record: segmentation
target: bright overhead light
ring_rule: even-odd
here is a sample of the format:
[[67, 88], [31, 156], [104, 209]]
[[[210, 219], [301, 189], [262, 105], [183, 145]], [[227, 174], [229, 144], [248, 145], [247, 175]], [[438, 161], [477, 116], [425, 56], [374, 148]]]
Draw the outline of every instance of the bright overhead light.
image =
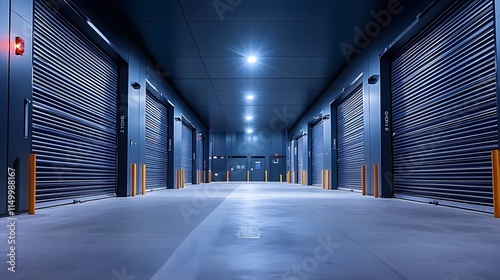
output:
[[257, 57], [253, 56], [249, 56], [248, 58], [247, 56], [247, 62], [251, 64], [253, 64], [257, 62]]
[[246, 99], [247, 97], [247, 100], [253, 100], [254, 99], [254, 95], [247, 95]]
[[255, 131], [252, 129], [247, 129], [246, 132], [249, 134], [251, 134]]
[[253, 120], [253, 116], [246, 116], [245, 120], [250, 121], [252, 121]]

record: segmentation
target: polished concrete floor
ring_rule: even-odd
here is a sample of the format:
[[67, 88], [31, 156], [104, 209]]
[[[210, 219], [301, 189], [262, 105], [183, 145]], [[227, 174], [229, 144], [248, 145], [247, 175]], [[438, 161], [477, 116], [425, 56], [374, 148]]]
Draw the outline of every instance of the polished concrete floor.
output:
[[[0, 218], [0, 279], [59, 279], [63, 280], [80, 279], [133, 280], [151, 279], [166, 280], [201, 279], [205, 280], [246, 279], [301, 279], [439, 279], [443, 280], [482, 279], [500, 279], [500, 219], [495, 219], [489, 214], [393, 199], [376, 199], [342, 191], [326, 191], [319, 188], [284, 184], [242, 184], [225, 183], [187, 187], [181, 190], [163, 190], [132, 198], [116, 198], [38, 210], [35, 216], [22, 215], [16, 216], [16, 221]], [[8, 256], [10, 249], [8, 244], [11, 222], [15, 222], [15, 272], [9, 272]]]

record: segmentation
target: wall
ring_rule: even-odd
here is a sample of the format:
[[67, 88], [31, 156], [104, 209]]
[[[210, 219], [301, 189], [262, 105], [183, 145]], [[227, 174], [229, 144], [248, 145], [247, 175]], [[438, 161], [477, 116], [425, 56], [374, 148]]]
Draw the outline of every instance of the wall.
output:
[[[391, 15], [380, 24], [381, 28], [368, 36], [370, 44], [364, 48], [360, 47], [358, 35], [353, 31], [353, 42], [347, 42], [350, 46], [359, 47], [360, 53], [346, 59], [346, 65], [342, 72], [337, 76], [318, 100], [294, 127], [288, 132], [288, 142], [302, 130], [307, 133], [308, 129], [307, 123], [320, 113], [324, 115], [331, 113], [331, 103], [337, 101], [352, 91], [355, 87], [349, 86], [360, 74], [362, 79], [364, 94], [365, 164], [367, 172], [367, 194], [373, 194], [374, 183], [373, 172], [373, 165], [384, 163], [382, 173], [388, 170], [387, 160], [390, 156], [383, 147], [390, 145], [390, 139], [383, 135], [383, 129], [385, 118], [383, 113], [387, 109], [382, 110], [381, 84], [387, 76], [381, 76], [381, 62], [380, 55], [385, 52], [386, 48], [392, 45], [391, 51], [396, 50], [406, 42], [447, 7], [453, 1], [445, 0], [441, 1], [420, 17], [420, 21], [416, 22], [416, 17], [431, 4], [432, 0], [420, 1], [405, 1], [389, 0], [387, 10], [373, 12], [379, 15], [383, 13]], [[329, 169], [335, 167], [332, 161], [333, 146], [331, 129], [332, 119], [325, 121], [325, 135], [324, 168]], [[390, 178], [381, 176], [378, 183], [382, 185], [382, 197], [392, 197], [392, 187], [390, 183]], [[368, 84], [368, 78], [374, 75], [378, 76], [382, 79], [372, 85]], [[305, 154], [310, 148], [310, 141], [305, 141], [307, 146]], [[310, 173], [310, 167], [306, 165], [306, 172]], [[404, 29], [414, 25], [409, 31]], [[401, 33], [407, 34], [400, 38]], [[365, 26], [360, 26], [360, 29], [365, 29]], [[332, 180], [332, 187], [335, 187]]]
[[[251, 156], [265, 156], [265, 170], [269, 170], [269, 157], [277, 154], [281, 156], [286, 154], [287, 149], [286, 132], [278, 130], [274, 131], [270, 129], [265, 129], [249, 134], [242, 132], [211, 132], [209, 139], [209, 157], [217, 156], [218, 158], [210, 160], [209, 168], [212, 172], [214, 180], [218, 179], [222, 181], [226, 180], [225, 171], [230, 170], [232, 160], [228, 157], [246, 157], [246, 171], [249, 170]], [[216, 172], [220, 176], [215, 176]], [[223, 156], [224, 159], [219, 158]]]

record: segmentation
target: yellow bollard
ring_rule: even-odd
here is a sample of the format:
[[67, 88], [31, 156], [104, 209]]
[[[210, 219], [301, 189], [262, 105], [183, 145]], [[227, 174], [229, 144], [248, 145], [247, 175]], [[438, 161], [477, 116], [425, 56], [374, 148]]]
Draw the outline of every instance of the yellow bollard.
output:
[[36, 210], [36, 154], [30, 154], [29, 157], [29, 189], [28, 198], [29, 202], [28, 207], [28, 212], [30, 215], [34, 215]]
[[226, 173], [227, 176], [226, 177], [228, 183], [230, 180], [230, 173], [228, 170]]
[[492, 157], [492, 170], [493, 192], [493, 197], [494, 217], [496, 218], [500, 218], [500, 158], [499, 151], [494, 149], [491, 153]]
[[132, 197], [135, 197], [136, 195], [136, 183], [137, 177], [136, 179], [137, 173], [137, 166], [136, 164], [132, 164]]
[[378, 164], [375, 164], [374, 167], [374, 197], [377, 198], [379, 197], [379, 168]]
[[268, 172], [269, 171], [265, 170], [265, 182], [268, 182]]
[[142, 195], [145, 195], [146, 193], [146, 166], [144, 163], [142, 166]]
[[366, 168], [364, 164], [362, 167], [362, 195], [365, 196], [366, 196]]
[[284, 175], [280, 174], [280, 183], [284, 182], [283, 181], [283, 176]]

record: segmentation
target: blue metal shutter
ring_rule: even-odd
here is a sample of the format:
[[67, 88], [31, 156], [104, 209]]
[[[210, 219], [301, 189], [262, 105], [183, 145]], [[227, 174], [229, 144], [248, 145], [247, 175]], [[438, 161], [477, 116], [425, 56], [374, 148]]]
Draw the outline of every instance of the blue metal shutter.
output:
[[392, 85], [393, 155], [394, 187], [397, 194], [485, 206], [492, 206], [492, 188], [490, 150], [498, 148], [498, 126], [497, 117], [494, 13], [493, 2], [489, 0], [478, 0], [474, 1], [457, 1], [442, 15], [402, 49], [395, 57], [392, 63]]
[[297, 174], [298, 182], [296, 183], [302, 184], [302, 172], [304, 169], [304, 138], [302, 135], [301, 137], [297, 139]]
[[44, 202], [88, 196], [113, 194], [116, 190], [116, 164], [117, 158], [116, 136], [117, 125], [116, 121], [118, 73], [116, 64], [55, 10], [43, 1], [36, 1], [34, 16], [34, 58], [33, 81], [33, 134], [32, 149], [37, 155], [37, 202]]
[[198, 139], [197, 144], [197, 156], [196, 154], [197, 160], [197, 169], [199, 173], [200, 183], [203, 183], [203, 179], [204, 163], [204, 140], [203, 136], [200, 135], [196, 138]]
[[321, 186], [322, 180], [322, 172], [324, 164], [324, 121], [322, 120], [314, 125], [312, 129], [312, 137], [311, 141], [312, 147], [311, 146], [312, 154], [312, 184], [317, 186]]
[[337, 107], [337, 144], [338, 162], [337, 166], [338, 170], [338, 187], [353, 190], [361, 190], [362, 185], [361, 178], [361, 168], [364, 163], [364, 138], [363, 93], [362, 85], [361, 85]]
[[167, 185], [167, 170], [168, 148], [168, 113], [166, 107], [148, 92], [146, 95], [146, 105], [145, 126], [146, 130], [145, 153], [145, 163], [147, 167], [146, 186], [148, 189], [157, 188], [165, 188]]
[[295, 183], [296, 181], [296, 158], [296, 154], [295, 141], [293, 140], [291, 141], [290, 142], [290, 181], [291, 183]]
[[185, 176], [185, 184], [192, 184], [193, 172], [193, 128], [183, 123], [182, 126], [182, 132], [181, 155], [181, 169], [184, 170]]

